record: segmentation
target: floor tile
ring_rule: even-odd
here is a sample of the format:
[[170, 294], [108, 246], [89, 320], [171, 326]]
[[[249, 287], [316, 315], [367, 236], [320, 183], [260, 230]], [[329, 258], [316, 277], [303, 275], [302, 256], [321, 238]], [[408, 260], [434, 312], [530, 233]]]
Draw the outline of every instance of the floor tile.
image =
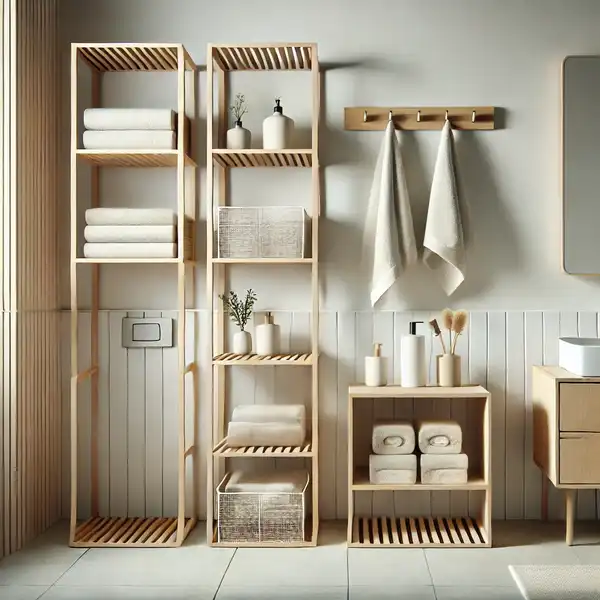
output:
[[41, 597], [48, 588], [48, 586], [14, 586], [0, 586], [0, 600], [36, 600]]
[[[284, 586], [270, 587], [257, 586], [249, 587], [243, 587], [222, 585], [217, 595], [216, 600], [304, 600], [308, 598], [312, 600], [347, 600], [347, 586], [321, 588], [307, 587], [288, 587]], [[370, 597], [374, 600], [376, 597]]]
[[167, 586], [102, 586], [54, 586], [43, 596], [43, 600], [167, 600], [214, 600], [214, 590], [197, 587]]
[[205, 544], [203, 528], [197, 526], [181, 548], [92, 548], [57, 582], [57, 586], [101, 586], [109, 583], [115, 586], [201, 586], [216, 591], [234, 553], [234, 549], [210, 548]]
[[5, 558], [0, 561], [0, 585], [31, 586], [50, 586], [57, 580], [85, 553], [87, 549], [73, 548], [68, 547], [68, 526], [62, 523], [53, 527], [19, 551]]
[[433, 585], [423, 550], [419, 549], [411, 549], [349, 548], [348, 553], [348, 563], [349, 583], [350, 587], [359, 586], [370, 586], [398, 588], [404, 585], [423, 586], [429, 586]]
[[353, 586], [349, 588], [349, 600], [394, 600], [398, 599], [417, 600], [436, 600], [434, 589], [432, 586], [409, 586]]
[[504, 586], [493, 587], [485, 586], [473, 586], [469, 587], [455, 586], [451, 587], [443, 586], [435, 586], [435, 592], [437, 600], [524, 600], [517, 587], [513, 585], [512, 587]]
[[347, 586], [347, 565], [346, 548], [342, 543], [308, 548], [287, 548], [283, 549], [265, 548], [244, 548], [238, 549], [227, 571], [223, 585], [236, 587], [259, 586], [307, 587], [316, 588]]

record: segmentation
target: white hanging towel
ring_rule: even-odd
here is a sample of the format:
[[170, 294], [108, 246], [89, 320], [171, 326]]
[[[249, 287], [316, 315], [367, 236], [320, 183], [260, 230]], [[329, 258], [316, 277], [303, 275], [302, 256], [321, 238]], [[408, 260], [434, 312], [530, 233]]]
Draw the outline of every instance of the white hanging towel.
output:
[[453, 151], [453, 137], [450, 121], [446, 121], [443, 129], [435, 167], [430, 196], [424, 240], [424, 263], [436, 273], [442, 287], [449, 297], [465, 279], [465, 254], [462, 223], [455, 175]]
[[372, 307], [394, 283], [408, 266], [417, 261], [417, 252], [411, 211], [400, 149], [393, 122], [390, 120], [385, 130], [383, 143], [378, 158], [370, 195], [364, 241], [364, 247], [372, 272], [370, 292]]

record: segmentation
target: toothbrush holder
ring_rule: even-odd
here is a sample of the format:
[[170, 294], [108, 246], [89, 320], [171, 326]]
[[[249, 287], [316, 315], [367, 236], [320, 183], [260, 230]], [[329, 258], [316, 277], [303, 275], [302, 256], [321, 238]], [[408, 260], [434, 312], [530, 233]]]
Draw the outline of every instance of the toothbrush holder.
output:
[[441, 387], [461, 387], [461, 356], [454, 354], [444, 354], [436, 356], [437, 376], [437, 385]]

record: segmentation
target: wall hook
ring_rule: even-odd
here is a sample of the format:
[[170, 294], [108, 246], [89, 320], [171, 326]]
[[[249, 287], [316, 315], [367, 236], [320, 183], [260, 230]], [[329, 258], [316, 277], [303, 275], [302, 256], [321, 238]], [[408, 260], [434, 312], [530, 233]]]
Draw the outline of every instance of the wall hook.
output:
[[472, 123], [475, 123], [476, 119], [476, 112], [474, 109], [472, 112], [472, 117], [471, 119]]
[[392, 121], [393, 119], [393, 113], [390, 109], [389, 114], [389, 121]]
[[367, 117], [367, 112], [365, 109], [363, 116], [363, 122], [367, 123], [365, 122], [367, 122], [368, 115]]
[[448, 121], [448, 110], [446, 110], [445, 113], [445, 121]]
[[416, 120], [417, 122], [421, 122], [421, 112], [419, 109], [417, 112]]

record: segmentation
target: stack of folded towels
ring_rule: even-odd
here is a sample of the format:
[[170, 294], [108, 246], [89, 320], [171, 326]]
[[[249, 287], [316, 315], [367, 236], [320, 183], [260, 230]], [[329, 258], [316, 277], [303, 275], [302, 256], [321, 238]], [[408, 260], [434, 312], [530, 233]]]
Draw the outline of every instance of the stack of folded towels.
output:
[[177, 222], [175, 213], [167, 209], [98, 208], [86, 210], [85, 216], [87, 225], [84, 231], [84, 256], [88, 258], [175, 258], [177, 254]]
[[134, 109], [112, 108], [89, 108], [84, 111], [84, 120], [83, 147], [87, 149], [147, 149], [162, 150], [173, 149], [177, 148], [175, 127], [176, 121], [176, 113], [169, 109]]
[[228, 425], [227, 438], [228, 447], [263, 446], [299, 446], [303, 444], [306, 436], [306, 410], [304, 405], [247, 405], [236, 407], [233, 411], [231, 420]]
[[459, 484], [466, 483], [468, 478], [468, 456], [462, 453], [462, 431], [460, 426], [456, 421], [438, 420], [422, 421], [418, 424], [418, 445], [422, 454], [420, 460], [421, 482], [427, 484]]
[[417, 457], [413, 452], [415, 448], [415, 430], [410, 422], [399, 421], [395, 422], [382, 422], [374, 425], [372, 436], [372, 449], [374, 453], [369, 456], [369, 479], [372, 484], [415, 484], [417, 474]]

